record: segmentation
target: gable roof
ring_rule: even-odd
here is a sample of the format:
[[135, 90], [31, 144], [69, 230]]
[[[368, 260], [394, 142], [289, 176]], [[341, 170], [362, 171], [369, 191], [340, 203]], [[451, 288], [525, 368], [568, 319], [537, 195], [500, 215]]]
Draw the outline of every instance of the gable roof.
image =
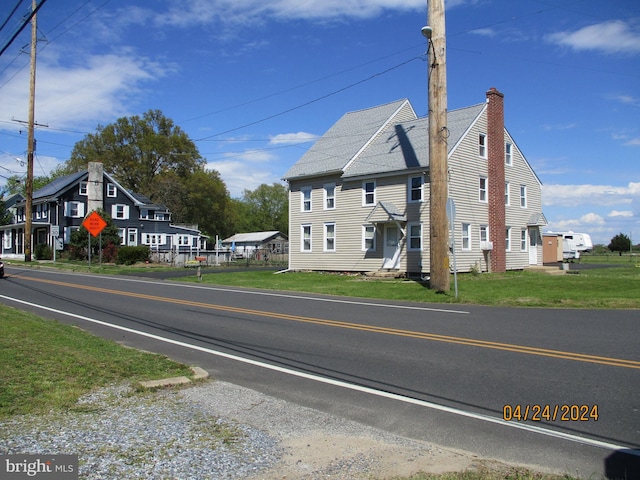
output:
[[281, 236], [285, 239], [288, 237], [279, 231], [265, 231], [263, 232], [239, 233], [234, 235], [224, 240], [223, 239], [223, 243], [230, 243], [234, 242], [239, 243], [262, 243], [270, 240], [279, 236]]
[[[429, 156], [428, 117], [418, 118], [407, 99], [369, 109], [347, 113], [304, 155], [289, 170], [283, 178], [286, 180], [339, 172], [344, 179], [393, 172], [429, 168]], [[459, 142], [486, 108], [486, 103], [447, 112], [447, 135], [448, 151], [450, 155]]]
[[383, 128], [396, 118], [400, 121], [409, 118], [417, 118], [415, 112], [407, 99], [402, 99], [394, 102], [362, 110], [346, 113], [295, 163], [283, 177], [285, 179], [306, 177], [341, 172], [351, 162], [356, 159], [363, 149], [373, 141]]

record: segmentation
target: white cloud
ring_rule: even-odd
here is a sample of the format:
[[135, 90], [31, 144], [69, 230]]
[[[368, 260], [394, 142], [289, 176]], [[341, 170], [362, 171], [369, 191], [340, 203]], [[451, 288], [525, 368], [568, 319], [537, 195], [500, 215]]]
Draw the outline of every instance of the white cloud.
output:
[[318, 136], [310, 133], [304, 132], [298, 132], [296, 133], [280, 134], [270, 137], [270, 144], [296, 144], [316, 141], [318, 138]]
[[558, 32], [547, 36], [547, 40], [552, 43], [571, 48], [575, 50], [593, 50], [608, 53], [626, 53], [631, 54], [640, 53], [640, 33], [637, 28], [626, 22], [619, 20], [613, 20], [591, 25], [572, 32]]
[[631, 211], [621, 211], [613, 210], [607, 215], [610, 217], [633, 217], [633, 212]]
[[228, 190], [232, 198], [240, 198], [245, 190], [253, 190], [262, 184], [272, 184], [281, 180], [280, 178], [272, 173], [270, 169], [261, 168], [254, 166], [248, 168], [246, 161], [229, 159], [220, 161], [209, 162], [206, 168], [218, 171]]
[[618, 187], [603, 185], [561, 185], [557, 184], [551, 185], [543, 185], [543, 204], [557, 206], [599, 205], [600, 206], [624, 204], [630, 204], [634, 201], [640, 199], [640, 182], [631, 182], [626, 186]]
[[[82, 128], [93, 129], [96, 123], [103, 123], [129, 113], [130, 107], [140, 93], [144, 84], [166, 74], [169, 68], [145, 58], [136, 57], [133, 53], [125, 51], [120, 54], [91, 55], [74, 65], [61, 65], [57, 56], [51, 55], [43, 56], [38, 64], [36, 88], [36, 122], [48, 124], [52, 129]], [[28, 69], [24, 69], [3, 87], [3, 105], [0, 120], [8, 120], [12, 118], [24, 118], [27, 113], [28, 99]], [[7, 72], [5, 79], [10, 77], [16, 72]]]

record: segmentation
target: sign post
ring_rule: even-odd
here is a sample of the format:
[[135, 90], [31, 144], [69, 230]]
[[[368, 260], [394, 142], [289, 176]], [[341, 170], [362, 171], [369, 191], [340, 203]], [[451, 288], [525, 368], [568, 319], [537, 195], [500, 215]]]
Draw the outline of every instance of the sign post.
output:
[[88, 245], [88, 249], [89, 269], [91, 266], [91, 236], [96, 237], [101, 234], [102, 230], [107, 226], [107, 222], [94, 210], [92, 213], [88, 215], [82, 223], [82, 226], [89, 232]]

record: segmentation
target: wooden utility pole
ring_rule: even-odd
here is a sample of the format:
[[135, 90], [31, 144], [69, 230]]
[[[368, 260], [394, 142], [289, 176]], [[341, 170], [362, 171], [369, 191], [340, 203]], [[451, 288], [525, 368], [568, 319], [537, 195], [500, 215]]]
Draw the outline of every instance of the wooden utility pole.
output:
[[[24, 245], [25, 262], [30, 262], [32, 253], [32, 233], [33, 177], [34, 149], [35, 145], [34, 136], [35, 112], [35, 90], [36, 68], [37, 34], [37, 24], [36, 15], [34, 14], [31, 21], [32, 26], [31, 39], [30, 66], [30, 89], [29, 106], [28, 129], [27, 164], [27, 173], [25, 189], [26, 193]], [[32, 0], [32, 10], [35, 11], [37, 7], [36, 0]]]
[[429, 27], [423, 28], [423, 33], [428, 39], [428, 92], [429, 146], [430, 200], [430, 288], [443, 293], [450, 289], [448, 226], [446, 211], [446, 204], [448, 195], [447, 100], [446, 77], [446, 48], [444, 0], [428, 0], [428, 17]]

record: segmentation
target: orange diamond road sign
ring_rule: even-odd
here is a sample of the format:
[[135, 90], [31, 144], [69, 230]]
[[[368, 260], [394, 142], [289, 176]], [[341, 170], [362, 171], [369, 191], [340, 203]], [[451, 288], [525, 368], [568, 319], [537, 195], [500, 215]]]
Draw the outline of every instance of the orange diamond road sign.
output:
[[82, 225], [88, 230], [90, 234], [94, 237], [98, 236], [107, 225], [107, 223], [98, 213], [94, 211], [83, 221]]

